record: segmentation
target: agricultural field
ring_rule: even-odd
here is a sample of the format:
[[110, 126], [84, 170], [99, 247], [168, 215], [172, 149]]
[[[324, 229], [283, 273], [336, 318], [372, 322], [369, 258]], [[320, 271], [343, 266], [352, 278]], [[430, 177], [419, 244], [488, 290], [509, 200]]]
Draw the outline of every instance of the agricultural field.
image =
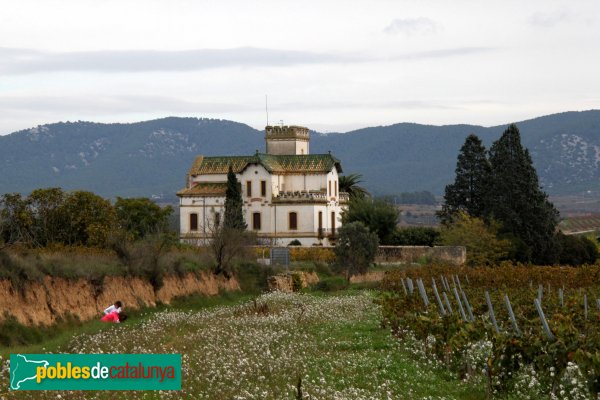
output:
[[600, 391], [600, 267], [565, 268], [557, 267], [506, 266], [500, 268], [476, 268], [449, 270], [443, 267], [429, 266], [388, 274], [380, 300], [385, 326], [390, 328], [399, 341], [419, 341], [427, 354], [462, 381], [484, 385], [489, 396], [493, 398], [538, 399], [582, 399], [597, 398]]
[[563, 219], [560, 223], [559, 226], [562, 231], [566, 233], [591, 232], [600, 232], [600, 214], [590, 214], [592, 215], [574, 216]]
[[[485, 396], [484, 384], [457, 381], [453, 373], [441, 368], [440, 363], [430, 358], [417, 340], [398, 341], [381, 324], [382, 319], [381, 308], [375, 303], [376, 293], [369, 291], [345, 291], [335, 295], [269, 293], [238, 304], [199, 309], [169, 309], [151, 313], [137, 321], [111, 326], [99, 331], [78, 334], [56, 348], [47, 348], [43, 351], [82, 353], [181, 353], [183, 360], [182, 392], [16, 392], [2, 393], [0, 397], [8, 399], [120, 399], [124, 398], [141, 399], [296, 399], [478, 399]], [[0, 385], [8, 387], [8, 363], [4, 362]]]

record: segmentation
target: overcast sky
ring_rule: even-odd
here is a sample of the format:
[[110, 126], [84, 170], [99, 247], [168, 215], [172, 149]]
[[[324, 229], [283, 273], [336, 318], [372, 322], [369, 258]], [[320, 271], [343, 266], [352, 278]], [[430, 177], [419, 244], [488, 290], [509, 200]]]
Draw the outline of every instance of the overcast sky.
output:
[[471, 123], [489, 126], [564, 111], [600, 108], [600, 0], [555, 1], [547, 0], [412, 0], [275, 1], [182, 0], [4, 0], [0, 15], [0, 135], [50, 122], [84, 120], [107, 122], [129, 122], [169, 116], [211, 117], [239, 121], [262, 130], [266, 124], [265, 97], [268, 93], [269, 122], [304, 125], [320, 131], [345, 131], [361, 127], [406, 122], [433, 124]]

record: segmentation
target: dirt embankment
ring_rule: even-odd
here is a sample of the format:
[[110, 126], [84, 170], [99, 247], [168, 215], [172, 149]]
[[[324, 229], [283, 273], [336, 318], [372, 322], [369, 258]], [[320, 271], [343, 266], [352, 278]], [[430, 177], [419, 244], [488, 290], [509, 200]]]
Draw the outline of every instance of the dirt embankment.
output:
[[[293, 271], [271, 276], [268, 281], [269, 289], [286, 292], [294, 292], [313, 285], [319, 282], [320, 280], [317, 274], [314, 272]], [[385, 275], [385, 271], [370, 271], [366, 273], [358, 275], [353, 275], [350, 279], [350, 283], [362, 283], [381, 282]]]
[[240, 290], [239, 283], [235, 278], [229, 279], [203, 272], [199, 274], [189, 273], [183, 276], [168, 276], [164, 278], [164, 285], [156, 292], [148, 281], [135, 277], [106, 277], [103, 282], [94, 283], [83, 279], [75, 280], [47, 277], [41, 282], [29, 282], [20, 290], [16, 289], [9, 280], [0, 280], [0, 310], [5, 311], [0, 316], [0, 321], [5, 320], [7, 315], [12, 315], [21, 323], [27, 325], [51, 325], [59, 319], [72, 315], [84, 321], [100, 317], [104, 308], [118, 300], [123, 302], [125, 309], [136, 309], [146, 306], [155, 306], [157, 302], [168, 303], [174, 298], [196, 294], [212, 296], [222, 291], [231, 291]]
[[268, 283], [269, 289], [291, 293], [307, 287], [319, 282], [319, 276], [314, 272], [291, 271], [269, 277]]

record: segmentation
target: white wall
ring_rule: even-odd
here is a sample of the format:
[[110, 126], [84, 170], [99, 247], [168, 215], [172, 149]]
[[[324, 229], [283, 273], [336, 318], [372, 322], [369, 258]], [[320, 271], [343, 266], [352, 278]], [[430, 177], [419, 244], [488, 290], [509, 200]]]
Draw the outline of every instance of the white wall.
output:
[[[221, 222], [223, 221], [224, 205], [225, 197], [198, 197], [194, 198], [184, 197], [180, 199], [180, 232], [183, 237], [188, 235], [192, 236], [203, 237], [205, 231], [207, 235], [210, 235], [210, 230], [214, 223], [216, 213], [220, 213]], [[198, 231], [190, 231], [190, 214], [195, 213], [198, 215]], [[204, 225], [205, 221], [206, 223], [206, 231]]]
[[308, 140], [290, 139], [266, 139], [266, 150], [267, 154], [280, 155], [305, 155], [309, 154], [309, 144]]
[[193, 182], [226, 182], [227, 180], [227, 174], [204, 174], [202, 175], [198, 175], [191, 178]]
[[[273, 181], [273, 190], [276, 195], [281, 191], [289, 192], [300, 191], [326, 191], [329, 197], [336, 197], [335, 185], [339, 185], [339, 180], [337, 171], [334, 167], [328, 174], [306, 174], [284, 175], [275, 175]], [[331, 181], [331, 193], [329, 193], [329, 182]]]
[[[328, 174], [271, 175], [262, 165], [252, 164], [236, 176], [241, 184], [245, 220], [250, 231], [253, 227], [253, 213], [261, 213], [261, 229], [256, 233], [260, 236], [267, 237], [273, 236], [276, 232], [278, 238], [277, 242], [281, 245], [287, 245], [292, 239], [299, 239], [303, 245], [321, 244], [326, 245], [330, 244], [327, 238], [331, 232], [331, 213], [334, 212], [336, 232], [341, 226], [341, 215], [342, 209], [335, 194], [335, 184], [338, 180], [338, 175], [335, 167]], [[188, 198], [181, 198], [181, 233], [183, 237], [189, 233], [189, 216], [191, 212], [198, 213], [198, 231], [191, 233], [200, 236], [203, 232], [203, 224], [205, 217], [209, 225], [213, 224], [215, 212], [220, 212], [223, 221], [224, 204], [225, 198], [224, 197]], [[329, 191], [329, 181], [333, 192], [329, 194], [327, 203], [308, 204], [299, 202], [279, 203], [272, 203], [272, 198], [278, 194], [283, 183], [285, 191], [299, 191], [322, 190]], [[204, 182], [226, 182], [226, 174], [197, 176], [194, 180]], [[319, 211], [323, 213], [323, 232], [325, 239], [321, 241], [317, 240], [318, 230], [318, 215]], [[289, 230], [289, 212], [297, 212], [297, 230]], [[262, 180], [266, 181], [266, 196], [261, 196], [261, 184]], [[252, 181], [252, 196], [247, 196], [247, 181]]]

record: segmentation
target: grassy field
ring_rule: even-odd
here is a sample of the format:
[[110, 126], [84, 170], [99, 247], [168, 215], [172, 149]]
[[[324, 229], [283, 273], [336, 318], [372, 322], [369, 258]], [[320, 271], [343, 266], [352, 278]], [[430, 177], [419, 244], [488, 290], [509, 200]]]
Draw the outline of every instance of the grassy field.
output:
[[[381, 314], [369, 291], [355, 291], [333, 295], [272, 293], [250, 300], [230, 298], [227, 305], [216, 305], [219, 301], [180, 304], [177, 308], [144, 313], [122, 325], [100, 326], [96, 324], [83, 325], [73, 336], [60, 336], [50, 343], [45, 343], [25, 351], [60, 351], [78, 353], [114, 352], [133, 353], [181, 353], [183, 357], [183, 391], [176, 392], [60, 392], [61, 398], [118, 398], [263, 399], [297, 399], [300, 390], [304, 399], [476, 399], [485, 397], [483, 385], [475, 383], [462, 383], [431, 361], [415, 343], [408, 341], [400, 343], [386, 330], [380, 328]], [[7, 399], [57, 398], [57, 393], [14, 392], [2, 394]], [[4, 362], [0, 385], [7, 387], [8, 373]]]

